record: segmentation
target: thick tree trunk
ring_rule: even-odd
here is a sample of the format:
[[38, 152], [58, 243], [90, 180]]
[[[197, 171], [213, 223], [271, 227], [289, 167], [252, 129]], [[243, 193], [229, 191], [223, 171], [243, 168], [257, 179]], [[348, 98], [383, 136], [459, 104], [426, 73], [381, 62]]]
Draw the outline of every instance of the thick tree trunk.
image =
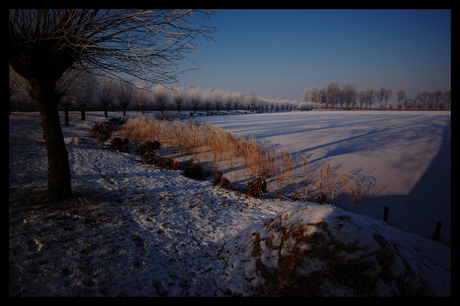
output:
[[38, 104], [46, 147], [48, 162], [48, 200], [54, 202], [58, 202], [72, 197], [71, 184], [71, 177], [68, 159], [68, 153], [66, 149], [60, 123], [57, 106], [59, 100], [54, 90], [55, 86], [55, 82], [51, 81], [38, 80], [30, 83], [32, 87]]
[[47, 193], [49, 201], [58, 202], [72, 197], [71, 184], [71, 177], [68, 159], [68, 153], [66, 149], [59, 119], [58, 104], [60, 97], [56, 92], [55, 87], [56, 83], [62, 76], [64, 72], [74, 64], [75, 60], [71, 49], [55, 49], [54, 41], [40, 40], [32, 44], [9, 44], [9, 63], [16, 72], [28, 80], [32, 90], [32, 96], [37, 102], [40, 114], [48, 161], [48, 186]]

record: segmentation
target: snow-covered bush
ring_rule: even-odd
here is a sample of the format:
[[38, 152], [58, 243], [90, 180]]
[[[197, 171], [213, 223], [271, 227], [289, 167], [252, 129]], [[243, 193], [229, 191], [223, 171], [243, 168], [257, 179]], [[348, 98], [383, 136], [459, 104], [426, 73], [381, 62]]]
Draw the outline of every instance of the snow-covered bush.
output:
[[418, 100], [416, 104], [416, 105], [418, 109], [422, 109], [424, 104], [423, 101], [419, 100]]
[[307, 110], [307, 102], [303, 101], [301, 102], [300, 102], [298, 107], [300, 108], [298, 109], [302, 111]]
[[412, 100], [408, 100], [409, 101], [406, 101], [405, 109], [406, 107], [406, 109], [410, 109], [414, 108], [414, 101]]
[[435, 106], [435, 101], [433, 99], [429, 99], [427, 102], [427, 108], [429, 109], [433, 109]]
[[439, 100], [438, 107], [440, 109], [445, 109], [446, 105], [446, 101], [442, 100], [440, 102]]

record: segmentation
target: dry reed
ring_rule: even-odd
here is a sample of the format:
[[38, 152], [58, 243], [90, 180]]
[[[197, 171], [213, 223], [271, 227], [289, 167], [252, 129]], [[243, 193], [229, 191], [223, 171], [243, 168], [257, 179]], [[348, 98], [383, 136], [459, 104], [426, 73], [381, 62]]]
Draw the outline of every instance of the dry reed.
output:
[[215, 126], [210, 123], [201, 123], [194, 121], [187, 121], [182, 123], [178, 120], [173, 121], [159, 120], [153, 117], [145, 116], [131, 119], [124, 125], [120, 133], [123, 137], [127, 137], [136, 140], [150, 141], [157, 140], [173, 149], [175, 153], [179, 155], [190, 154], [205, 154], [205, 157], [210, 157], [217, 161], [228, 160], [234, 165], [237, 159], [243, 159], [246, 167], [250, 175], [259, 175], [268, 176], [272, 175], [274, 171], [273, 162], [273, 155], [274, 149], [261, 145], [252, 137], [247, 138], [243, 136], [239, 135], [235, 137], [229, 132], [225, 131], [219, 126]]
[[280, 149], [278, 153], [275, 147], [257, 141], [252, 137], [245, 137], [239, 134], [235, 136], [224, 130], [219, 126], [190, 120], [181, 123], [178, 119], [173, 121], [159, 120], [150, 116], [134, 117], [127, 121], [120, 132], [121, 136], [141, 141], [151, 141], [158, 140], [164, 145], [169, 146], [172, 152], [178, 155], [199, 155], [204, 154], [204, 158], [211, 158], [215, 161], [229, 161], [233, 167], [237, 163], [243, 163], [246, 174], [252, 176], [274, 177], [280, 184], [289, 185], [292, 181], [297, 185], [300, 177], [303, 187], [300, 193], [301, 197], [310, 199], [323, 194], [329, 199], [344, 193], [352, 195], [357, 203], [361, 201], [364, 195], [363, 185], [356, 175], [341, 172], [340, 168], [336, 171], [332, 170], [329, 162], [323, 160], [316, 173], [313, 172], [311, 164], [304, 155], [298, 153], [295, 159], [287, 148]]

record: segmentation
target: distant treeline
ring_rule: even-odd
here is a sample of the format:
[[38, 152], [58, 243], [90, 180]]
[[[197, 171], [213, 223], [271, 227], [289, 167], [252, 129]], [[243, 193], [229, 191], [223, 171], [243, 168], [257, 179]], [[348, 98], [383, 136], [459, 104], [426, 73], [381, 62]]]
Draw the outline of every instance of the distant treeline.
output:
[[[194, 85], [188, 85], [186, 90], [178, 85], [168, 86], [161, 84], [153, 86], [144, 82], [140, 82], [135, 85], [116, 79], [98, 76], [90, 73], [74, 71], [64, 74], [58, 85], [57, 91], [61, 93], [59, 109], [87, 111], [158, 111], [173, 110], [180, 111], [189, 110], [193, 112], [200, 111], [244, 110], [259, 111], [280, 111], [325, 109], [451, 109], [451, 91], [420, 92], [415, 98], [407, 98], [405, 91], [401, 89], [396, 92], [396, 101], [389, 101], [393, 94], [392, 89], [381, 86], [377, 91], [372, 87], [367, 87], [358, 92], [355, 84], [348, 83], [341, 85], [335, 81], [331, 82], [325, 87], [320, 88], [316, 87], [306, 88], [301, 98], [292, 100], [278, 98], [274, 100], [266, 97], [261, 97], [258, 93], [252, 92], [248, 94], [232, 91], [224, 91], [214, 87], [204, 90]], [[26, 81], [19, 76], [10, 68], [9, 93], [9, 101], [10, 111], [38, 111], [37, 103], [33, 100], [30, 87]]]

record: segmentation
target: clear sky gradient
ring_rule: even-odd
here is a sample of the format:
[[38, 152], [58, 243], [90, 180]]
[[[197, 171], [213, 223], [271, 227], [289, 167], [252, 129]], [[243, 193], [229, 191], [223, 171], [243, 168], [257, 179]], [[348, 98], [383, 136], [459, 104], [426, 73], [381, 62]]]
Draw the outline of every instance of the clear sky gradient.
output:
[[[396, 101], [396, 91], [403, 88], [409, 98], [413, 98], [421, 91], [451, 90], [451, 10], [218, 10], [208, 23], [218, 30], [212, 36], [216, 41], [200, 40], [199, 51], [187, 55], [202, 68], [198, 70], [189, 71], [177, 79], [180, 86], [195, 84], [205, 90], [215, 85], [218, 89], [238, 91], [247, 94], [254, 91], [264, 97], [296, 100], [301, 97], [305, 87], [324, 87], [331, 81], [337, 81], [341, 84], [348, 82], [356, 84], [359, 91], [367, 86], [373, 86], [376, 90], [382, 85], [393, 90], [393, 95], [388, 101]], [[178, 67], [182, 70], [194, 66], [185, 62]]]

